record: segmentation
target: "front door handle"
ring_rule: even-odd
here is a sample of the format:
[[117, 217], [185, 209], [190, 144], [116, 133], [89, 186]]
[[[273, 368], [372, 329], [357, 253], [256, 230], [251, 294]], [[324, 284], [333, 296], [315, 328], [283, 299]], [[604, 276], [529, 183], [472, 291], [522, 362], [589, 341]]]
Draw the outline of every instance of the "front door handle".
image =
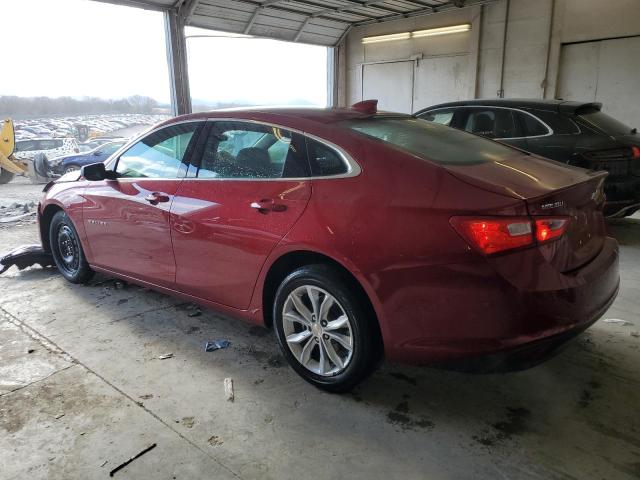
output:
[[159, 203], [164, 202], [168, 202], [170, 199], [168, 195], [160, 192], [153, 192], [145, 197], [145, 200], [153, 205], [157, 205]]
[[251, 208], [256, 209], [259, 213], [266, 214], [270, 211], [278, 212], [282, 212], [286, 210], [286, 205], [278, 204], [272, 199], [261, 199], [263, 200], [252, 202], [250, 205]]

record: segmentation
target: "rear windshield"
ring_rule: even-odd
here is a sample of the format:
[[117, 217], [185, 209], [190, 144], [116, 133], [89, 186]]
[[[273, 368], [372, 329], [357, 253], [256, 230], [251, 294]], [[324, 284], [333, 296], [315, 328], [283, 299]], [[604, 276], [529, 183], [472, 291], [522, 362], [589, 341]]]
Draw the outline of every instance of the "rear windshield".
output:
[[349, 120], [341, 123], [346, 127], [394, 146], [419, 157], [440, 164], [459, 165], [501, 161], [513, 156], [514, 150], [499, 143], [459, 130], [424, 120], [408, 117], [373, 117], [366, 119]]
[[622, 135], [628, 135], [632, 133], [632, 127], [629, 126], [600, 111], [592, 110], [592, 111], [581, 113], [578, 116], [589, 124], [594, 126], [609, 135], [615, 136]]

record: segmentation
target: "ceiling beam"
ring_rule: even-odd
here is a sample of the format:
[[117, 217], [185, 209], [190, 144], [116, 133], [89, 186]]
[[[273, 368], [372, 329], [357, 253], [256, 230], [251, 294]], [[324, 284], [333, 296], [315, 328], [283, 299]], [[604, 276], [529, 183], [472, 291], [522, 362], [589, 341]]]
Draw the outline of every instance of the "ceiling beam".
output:
[[314, 17], [310, 16], [305, 19], [305, 20], [300, 27], [294, 38], [293, 42], [298, 42], [298, 41], [304, 30], [307, 26], [310, 21], [310, 20]]
[[457, 8], [465, 8], [495, 2], [500, 0], [467, 0], [463, 7], [458, 7], [452, 2], [443, 3], [439, 6], [428, 7], [415, 10], [400, 14], [393, 14], [385, 16], [353, 23], [354, 27], [386, 22], [406, 18], [428, 15], [445, 11]]

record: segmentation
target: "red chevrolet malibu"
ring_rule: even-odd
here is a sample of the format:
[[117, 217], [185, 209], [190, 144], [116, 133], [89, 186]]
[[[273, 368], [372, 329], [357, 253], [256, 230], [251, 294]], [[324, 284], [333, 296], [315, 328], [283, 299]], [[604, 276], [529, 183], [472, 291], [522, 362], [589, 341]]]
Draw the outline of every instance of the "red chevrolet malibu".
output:
[[347, 391], [371, 372], [383, 355], [390, 361], [449, 365], [477, 370], [522, 369], [540, 362], [596, 321], [615, 299], [619, 284], [617, 242], [606, 236], [602, 212], [604, 174], [566, 166], [531, 155], [484, 138], [405, 115], [375, 112], [375, 103], [364, 102], [349, 109], [276, 109], [201, 113], [168, 120], [120, 149], [104, 164], [90, 165], [49, 185], [38, 212], [42, 241], [66, 279], [79, 284], [98, 271], [192, 300], [274, 329], [283, 353], [295, 371], [312, 384], [331, 391]]

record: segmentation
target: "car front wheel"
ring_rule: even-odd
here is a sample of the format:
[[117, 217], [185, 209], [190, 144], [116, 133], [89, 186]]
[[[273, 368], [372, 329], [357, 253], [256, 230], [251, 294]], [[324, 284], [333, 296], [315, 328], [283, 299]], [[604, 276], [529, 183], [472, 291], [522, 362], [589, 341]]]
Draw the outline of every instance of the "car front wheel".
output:
[[338, 270], [326, 265], [310, 265], [298, 269], [285, 278], [276, 294], [273, 314], [275, 330], [281, 350], [293, 369], [308, 382], [322, 389], [333, 392], [344, 392], [350, 390], [372, 371], [377, 359], [376, 336], [373, 323], [375, 319], [371, 318], [358, 295], [348, 285], [344, 277]]
[[49, 242], [54, 260], [57, 267], [64, 277], [69, 281], [73, 283], [85, 283], [90, 280], [94, 273], [91, 269], [87, 261], [78, 236], [74, 226], [67, 214], [63, 211], [59, 211], [53, 216], [49, 230]]

